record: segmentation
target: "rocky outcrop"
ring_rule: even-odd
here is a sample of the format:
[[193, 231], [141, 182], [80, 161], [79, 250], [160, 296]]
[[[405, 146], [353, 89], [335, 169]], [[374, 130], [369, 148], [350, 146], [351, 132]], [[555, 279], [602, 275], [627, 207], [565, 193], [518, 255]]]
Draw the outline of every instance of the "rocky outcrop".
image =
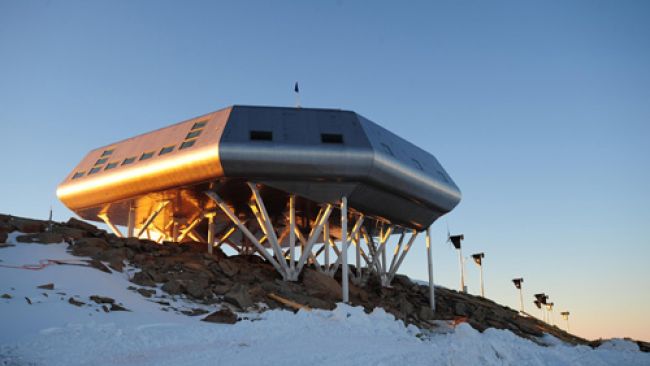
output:
[[[147, 240], [119, 238], [83, 221], [72, 219], [63, 224], [0, 215], [0, 241], [13, 230], [27, 233], [16, 239], [28, 243], [56, 243], [66, 240], [72, 254], [82, 257], [90, 257], [88, 264], [104, 272], [122, 271], [126, 263], [139, 269], [130, 280], [141, 287], [132, 289], [147, 297], [155, 296], [157, 286], [170, 296], [183, 296], [203, 304], [221, 303], [221, 309], [204, 317], [204, 321], [232, 324], [238, 319], [233, 311], [249, 311], [282, 308], [294, 311], [299, 308], [333, 309], [341, 297], [340, 270], [333, 278], [322, 273], [315, 267], [306, 267], [297, 282], [284, 282], [271, 265], [258, 256], [228, 256], [217, 250], [211, 255], [205, 253], [205, 245], [201, 243], [157, 243]], [[391, 288], [383, 288], [374, 276], [362, 285], [350, 284], [350, 301], [352, 305], [362, 306], [368, 311], [381, 307], [399, 319], [424, 329], [436, 327], [434, 320], [464, 321], [481, 331], [490, 328], [506, 329], [535, 341], [546, 332], [571, 344], [591, 344], [586, 340], [572, 335], [529, 316], [522, 316], [517, 311], [500, 305], [490, 300], [440, 287], [436, 288], [436, 313], [432, 312], [428, 304], [429, 287], [412, 282], [408, 277], [397, 275]], [[105, 312], [127, 310], [112, 299], [94, 295], [90, 300], [102, 306]], [[77, 306], [85, 306], [83, 302], [70, 297], [69, 302]], [[186, 314], [195, 316], [206, 312], [201, 308]], [[646, 350], [648, 345], [639, 345]]]

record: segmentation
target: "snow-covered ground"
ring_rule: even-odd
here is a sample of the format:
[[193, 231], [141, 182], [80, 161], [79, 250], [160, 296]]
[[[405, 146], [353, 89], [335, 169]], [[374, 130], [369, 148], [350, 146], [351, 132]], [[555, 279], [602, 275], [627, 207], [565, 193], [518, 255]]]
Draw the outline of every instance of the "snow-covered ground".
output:
[[[380, 309], [366, 315], [362, 309], [341, 304], [333, 311], [316, 310], [309, 312], [268, 311], [260, 315], [248, 314], [249, 319], [230, 325], [201, 322], [202, 316], [189, 317], [144, 297], [129, 289], [128, 273], [105, 273], [92, 268], [68, 265], [53, 265], [40, 270], [31, 270], [0, 267], [0, 294], [10, 294], [10, 299], [0, 298], [0, 365], [290, 365], [525, 365], [650, 365], [650, 354], [640, 352], [636, 344], [621, 340], [611, 341], [596, 349], [568, 346], [549, 336], [543, 340], [550, 346], [544, 347], [516, 336], [508, 331], [491, 329], [481, 334], [465, 324], [435, 333], [425, 333], [412, 326], [407, 327]], [[12, 233], [9, 242], [17, 245], [0, 249], [0, 264], [5, 266], [35, 264], [44, 259], [73, 260], [80, 259], [66, 253], [66, 244], [45, 245], [16, 243]], [[104, 312], [99, 305], [89, 300], [90, 295], [109, 296], [132, 311], [126, 312]], [[180, 299], [168, 301], [179, 310], [201, 307]], [[67, 302], [71, 297], [88, 305], [78, 307]], [[54, 290], [37, 289], [37, 286], [54, 282]]]

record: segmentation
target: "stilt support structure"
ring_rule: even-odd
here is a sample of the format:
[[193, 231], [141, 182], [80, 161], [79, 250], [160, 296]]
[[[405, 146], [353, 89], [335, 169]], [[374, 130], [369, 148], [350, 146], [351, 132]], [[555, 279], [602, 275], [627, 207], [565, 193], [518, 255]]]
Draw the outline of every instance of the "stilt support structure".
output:
[[98, 216], [101, 220], [105, 222], [106, 224], [113, 232], [117, 237], [122, 238], [124, 237], [121, 231], [112, 223], [110, 219], [106, 213], [102, 213], [98, 214]]

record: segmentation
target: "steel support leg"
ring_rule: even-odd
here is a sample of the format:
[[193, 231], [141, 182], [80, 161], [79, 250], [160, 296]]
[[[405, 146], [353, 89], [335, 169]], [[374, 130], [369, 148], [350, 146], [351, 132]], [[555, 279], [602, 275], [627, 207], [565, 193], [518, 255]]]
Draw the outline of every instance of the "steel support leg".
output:
[[295, 195], [290, 195], [289, 200], [289, 255], [290, 271], [293, 275], [296, 269], [295, 256], [295, 246], [296, 236], [295, 231], [296, 227], [295, 206]]
[[106, 224], [113, 232], [117, 237], [122, 238], [124, 237], [120, 230], [110, 221], [110, 219], [106, 213], [101, 213], [97, 215], [99, 216], [98, 217], [103, 220]]
[[162, 201], [156, 210], [152, 212], [144, 224], [140, 229], [137, 235], [138, 238], [145, 232], [158, 215], [169, 202], [170, 201]]
[[232, 211], [227, 205], [223, 199], [214, 192], [210, 191], [206, 191], [205, 194], [212, 199], [229, 218], [251, 242], [265, 259], [270, 262], [277, 271], [282, 275], [283, 279], [287, 279], [288, 275], [283, 268], [264, 248], [257, 239], [250, 231]]
[[128, 216], [127, 229], [127, 237], [134, 237], [135, 227], [135, 207], [133, 202], [131, 202], [129, 208]]
[[428, 268], [429, 290], [429, 299], [431, 308], [434, 313], [435, 311], [435, 290], [433, 272], [433, 263], [431, 243], [431, 235], [430, 226], [426, 230], [426, 244], [428, 263]]
[[215, 230], [214, 215], [209, 215], [208, 218], [208, 224], [207, 245], [207, 250], [209, 254], [213, 254], [213, 248], [215, 237]]
[[348, 249], [348, 235], [347, 231], [348, 217], [347, 218], [348, 211], [348, 207], [347, 197], [342, 197], [341, 202], [341, 223], [342, 259], [342, 300], [345, 304], [349, 302], [349, 284], [348, 271], [349, 271], [347, 255]]

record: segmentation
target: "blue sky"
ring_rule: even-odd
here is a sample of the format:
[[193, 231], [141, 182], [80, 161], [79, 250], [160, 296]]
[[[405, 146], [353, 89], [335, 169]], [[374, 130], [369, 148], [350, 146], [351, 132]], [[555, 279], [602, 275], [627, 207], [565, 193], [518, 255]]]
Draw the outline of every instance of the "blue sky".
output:
[[[630, 336], [650, 340], [650, 317], [646, 311], [650, 298], [650, 181], [650, 3], [643, 1], [562, 1], [338, 2], [6, 1], [0, 1], [0, 168], [0, 212], [43, 218], [52, 204], [56, 219], [65, 220], [72, 214], [56, 200], [55, 187], [90, 149], [233, 104], [294, 105], [293, 82], [300, 81], [302, 106], [353, 109], [437, 156], [464, 193], [458, 209], [433, 225], [436, 281], [451, 288], [458, 285], [457, 255], [445, 241], [446, 228], [466, 234], [465, 252], [484, 251], [487, 296], [516, 308], [518, 297], [509, 279], [522, 275], [529, 310], [534, 292], [546, 291], [559, 309], [572, 311], [572, 329], [586, 337]], [[426, 260], [421, 241], [403, 268], [411, 276], [426, 279]], [[478, 273], [472, 263], [467, 263], [470, 292], [477, 292]]]

